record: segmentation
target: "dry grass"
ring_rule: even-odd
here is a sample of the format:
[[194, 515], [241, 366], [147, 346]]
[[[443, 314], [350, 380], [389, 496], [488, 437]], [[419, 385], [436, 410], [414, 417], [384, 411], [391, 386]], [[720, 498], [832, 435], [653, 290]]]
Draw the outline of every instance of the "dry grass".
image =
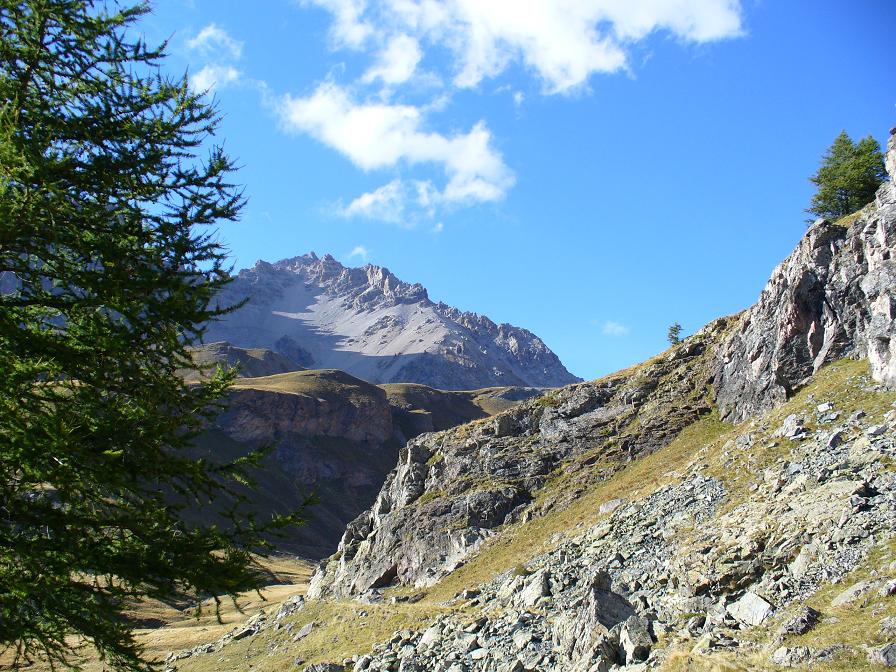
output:
[[[184, 660], [178, 666], [184, 672], [236, 672], [248, 669], [275, 672], [294, 668], [298, 659], [308, 664], [318, 662], [339, 662], [355, 654], [370, 651], [376, 643], [386, 640], [397, 630], [423, 628], [435, 615], [449, 611], [430, 605], [409, 604], [387, 605], [365, 605], [354, 602], [311, 602], [297, 614], [283, 621], [283, 626], [289, 630], [267, 630], [254, 637], [232, 643], [220, 652]], [[294, 643], [291, 634], [308, 623], [314, 624], [310, 635]]]
[[256, 378], [237, 378], [231, 386], [235, 389], [254, 389], [292, 394], [298, 394], [319, 397], [332, 397], [379, 396], [383, 393], [375, 386], [336, 369], [322, 369], [291, 372]]
[[874, 201], [872, 201], [859, 210], [851, 214], [845, 216], [833, 222], [837, 226], [847, 229], [849, 229], [859, 218], [872, 213], [876, 209], [876, 205]]
[[[182, 610], [170, 605], [148, 600], [136, 605], [128, 612], [131, 617], [144, 622], [156, 621], [157, 625], [135, 629], [136, 640], [144, 647], [145, 659], [161, 663], [170, 652], [187, 649], [216, 640], [247, 619], [263, 609], [267, 612], [275, 611], [283, 601], [294, 595], [305, 593], [314, 567], [306, 561], [289, 556], [272, 556], [259, 562], [268, 575], [267, 584], [258, 592], [240, 594], [235, 602], [228, 599], [223, 599], [217, 615], [213, 598], [203, 601], [201, 615], [197, 617], [192, 606]], [[96, 657], [92, 650], [85, 649], [79, 664], [85, 672], [99, 672], [108, 669]], [[36, 664], [25, 669], [37, 671], [48, 669], [46, 665]], [[6, 656], [0, 662], [0, 669], [12, 669]], [[78, 644], [73, 638], [72, 645]]]

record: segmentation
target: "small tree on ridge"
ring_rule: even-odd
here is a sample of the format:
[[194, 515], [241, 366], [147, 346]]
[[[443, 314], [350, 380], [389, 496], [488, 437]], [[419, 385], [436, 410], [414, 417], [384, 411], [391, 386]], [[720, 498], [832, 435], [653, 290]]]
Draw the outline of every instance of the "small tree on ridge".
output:
[[671, 345], [676, 345], [681, 343], [682, 341], [680, 334], [681, 334], [682, 326], [677, 322], [670, 325], [667, 334], [667, 339]]
[[818, 187], [810, 206], [806, 211], [818, 217], [837, 219], [857, 211], [872, 200], [877, 189], [886, 178], [884, 160], [879, 143], [870, 135], [855, 144], [845, 131], [841, 131], [825, 154], [818, 170], [809, 180]]

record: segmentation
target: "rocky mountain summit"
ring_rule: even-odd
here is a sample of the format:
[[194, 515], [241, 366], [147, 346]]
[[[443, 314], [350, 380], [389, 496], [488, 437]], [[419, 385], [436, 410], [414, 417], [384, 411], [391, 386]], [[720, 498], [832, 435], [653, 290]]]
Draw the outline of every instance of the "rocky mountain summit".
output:
[[[371, 507], [348, 525], [336, 553], [317, 568], [306, 599], [298, 597], [218, 641], [171, 657], [170, 666], [179, 669], [236, 669], [250, 659], [253, 669], [281, 669], [287, 663], [309, 671], [588, 672], [663, 670], [878, 670], [896, 666], [896, 364], [896, 186], [888, 181], [867, 208], [839, 222], [816, 221], [794, 251], [773, 273], [757, 304], [738, 315], [716, 320], [678, 345], [637, 366], [599, 380], [565, 386], [491, 417], [410, 439]], [[896, 137], [888, 145], [887, 167], [896, 175]]]
[[210, 325], [205, 341], [225, 341], [242, 348], [268, 348], [288, 358], [297, 365], [306, 368], [336, 368], [373, 383], [410, 382], [445, 390], [474, 389], [497, 386], [556, 387], [578, 381], [539, 338], [527, 330], [507, 324], [496, 324], [486, 317], [431, 301], [422, 285], [402, 282], [387, 269], [372, 265], [356, 268], [345, 267], [329, 255], [319, 257], [312, 253], [272, 263], [260, 261], [251, 269], [242, 270], [218, 298], [222, 306], [233, 306], [248, 298], [248, 304]]

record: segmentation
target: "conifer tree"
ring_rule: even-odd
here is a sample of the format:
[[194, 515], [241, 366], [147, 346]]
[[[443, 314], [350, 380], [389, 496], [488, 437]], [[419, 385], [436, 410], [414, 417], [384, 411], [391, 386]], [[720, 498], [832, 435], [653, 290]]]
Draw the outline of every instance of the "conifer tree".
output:
[[[238, 483], [255, 457], [227, 464], [198, 452], [193, 441], [218, 409], [231, 375], [209, 371], [204, 383], [187, 385], [177, 371], [194, 367], [186, 348], [200, 339], [204, 324], [216, 317], [215, 292], [230, 279], [224, 253], [210, 227], [237, 218], [243, 204], [242, 191], [229, 180], [234, 164], [220, 147], [210, 144], [220, 118], [214, 107], [190, 90], [185, 77], [171, 78], [163, 74], [164, 48], [145, 45], [134, 26], [149, 6], [77, 0], [4, 0], [0, 5], [0, 497], [0, 643], [13, 649], [18, 665], [36, 655], [56, 663], [72, 662], [67, 636], [92, 644], [106, 662], [119, 669], [146, 668], [124, 612], [133, 600], [146, 596], [166, 601], [187, 596], [236, 594], [260, 584], [253, 553], [264, 551], [266, 532], [296, 520], [292, 515], [259, 524], [242, 513]], [[184, 507], [205, 507], [212, 501], [227, 501], [228, 525], [187, 524]]]
[[877, 189], [886, 177], [883, 157], [879, 143], [870, 135], [855, 144], [845, 131], [841, 131], [825, 154], [818, 170], [810, 179], [818, 188], [807, 211], [815, 216], [836, 219], [857, 211], [872, 200]]
[[667, 334], [667, 339], [671, 345], [675, 345], [680, 344], [682, 340], [680, 335], [681, 333], [682, 327], [678, 322], [671, 324], [668, 329]]

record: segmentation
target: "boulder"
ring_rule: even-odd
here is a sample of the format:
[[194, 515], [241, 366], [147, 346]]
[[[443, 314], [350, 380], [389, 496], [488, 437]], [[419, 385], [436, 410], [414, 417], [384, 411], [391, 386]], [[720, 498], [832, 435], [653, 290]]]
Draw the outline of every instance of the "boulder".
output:
[[740, 622], [753, 626], [758, 625], [765, 621], [774, 609], [768, 601], [751, 591], [727, 607], [728, 613]]
[[519, 600], [522, 606], [529, 607], [535, 606], [541, 598], [550, 595], [550, 586], [549, 581], [550, 573], [543, 568], [530, 577], [520, 595]]
[[620, 631], [619, 640], [620, 647], [624, 655], [624, 662], [628, 665], [646, 660], [650, 652], [653, 642], [646, 623], [639, 616], [631, 616], [623, 623]]
[[855, 583], [834, 597], [831, 602], [831, 606], [835, 608], [844, 606], [857, 600], [863, 595], [868, 592], [874, 587], [875, 583], [867, 580]]
[[871, 663], [876, 665], [880, 665], [886, 668], [892, 668], [896, 667], [896, 643], [889, 643], [889, 644], [871, 649], [868, 654], [868, 658]]

